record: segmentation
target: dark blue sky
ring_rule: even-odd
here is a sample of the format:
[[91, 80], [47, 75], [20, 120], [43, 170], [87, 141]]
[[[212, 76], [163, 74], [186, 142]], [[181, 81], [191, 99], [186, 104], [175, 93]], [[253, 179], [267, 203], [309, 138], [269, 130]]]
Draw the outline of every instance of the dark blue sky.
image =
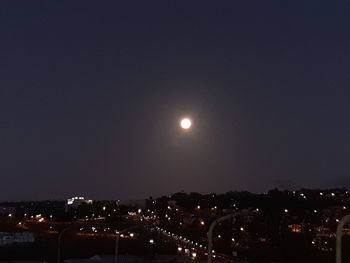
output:
[[[350, 187], [350, 7], [349, 1], [55, 1], [11, 1], [0, 2], [0, 169], [2, 190], [0, 200], [42, 199], [63, 198], [79, 194], [95, 199], [130, 199], [172, 193], [178, 191], [221, 192], [231, 190], [265, 191], [270, 188], [331, 187]], [[185, 115], [192, 116], [194, 124], [191, 132], [185, 133], [178, 128], [178, 119]]]

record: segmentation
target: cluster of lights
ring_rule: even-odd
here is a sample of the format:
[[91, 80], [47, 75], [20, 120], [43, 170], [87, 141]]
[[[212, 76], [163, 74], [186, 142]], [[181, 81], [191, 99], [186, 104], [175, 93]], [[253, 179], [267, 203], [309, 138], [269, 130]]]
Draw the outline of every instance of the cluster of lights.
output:
[[[170, 236], [172, 236], [183, 241], [197, 246], [199, 244], [194, 242], [182, 237], [183, 236], [178, 237], [178, 236], [159, 228], [157, 229], [159, 230]], [[304, 193], [300, 193], [300, 195], [303, 199], [307, 200], [307, 198], [305, 194]], [[199, 222], [201, 226], [205, 225], [205, 221], [201, 220]], [[337, 196], [336, 195], [335, 193], [330, 193], [329, 195], [333, 197]], [[182, 247], [178, 247], [178, 251], [180, 252], [184, 250], [183, 249]], [[284, 213], [289, 213], [289, 210], [287, 209], [283, 209]], [[197, 210], [201, 209], [201, 206], [199, 205], [195, 207]], [[216, 210], [217, 208], [217, 206], [213, 207], [211, 207], [211, 210]], [[341, 208], [344, 210], [348, 209], [347, 208], [345, 205]], [[314, 213], [318, 213], [318, 210], [316, 209], [313, 210]], [[240, 231], [245, 231], [243, 227], [240, 227]], [[166, 219], [167, 217], [169, 221], [170, 219], [171, 218], [167, 215], [165, 215]], [[325, 195], [321, 192], [318, 194], [321, 196]], [[259, 209], [257, 208], [253, 211], [259, 212]], [[340, 221], [339, 219], [335, 219], [335, 221], [339, 223]], [[230, 241], [235, 242], [235, 240], [233, 237]], [[172, 209], [170, 206], [166, 207], [170, 210]], [[314, 245], [315, 243], [315, 241], [310, 242]], [[216, 237], [221, 238], [221, 234]], [[294, 196], [296, 193], [294, 190], [293, 192]], [[182, 225], [182, 221], [178, 224]], [[323, 243], [327, 245], [327, 241]], [[201, 248], [204, 248], [202, 247], [204, 246], [200, 245]], [[236, 204], [232, 205], [235, 206], [236, 206]], [[328, 220], [325, 221], [328, 222]], [[311, 229], [308, 230], [311, 231]]]
[[217, 209], [217, 206], [215, 206], [210, 209], [213, 211]]
[[[110, 227], [106, 227], [102, 229], [97, 228], [99, 227], [92, 226], [91, 229], [89, 228], [91, 232], [97, 233], [100, 232], [107, 232], [112, 231], [111, 228]], [[129, 233], [129, 237], [133, 238], [134, 237], [134, 233]], [[85, 229], [86, 228], [83, 227], [79, 228], [79, 232], [80, 230], [81, 232], [85, 230]], [[121, 234], [120, 237], [125, 237], [125, 235], [123, 234]], [[119, 232], [117, 231], [115, 231], [116, 234], [119, 234]], [[50, 229], [52, 228], [51, 226]], [[87, 231], [89, 231], [88, 229]], [[114, 229], [113, 231], [114, 233]]]
[[329, 247], [328, 246], [328, 241], [314, 240], [312, 240], [311, 243], [312, 245], [316, 245], [318, 249], [322, 250], [323, 251], [333, 251], [333, 248]]
[[[161, 230], [164, 234], [164, 232], [168, 235], [186, 242], [200, 247], [202, 248], [203, 246], [196, 243], [180, 236], [180, 237], [170, 232], [168, 232], [162, 229], [158, 228], [158, 230]], [[42, 222], [46, 219], [39, 214], [40, 215], [35, 215], [35, 217], [39, 222]], [[148, 243], [153, 244], [154, 243], [154, 239], [150, 239]], [[76, 197], [71, 199], [76, 200], [81, 200], [81, 197]], [[204, 226], [205, 222], [201, 219], [200, 224], [200, 225]], [[306, 199], [306, 196], [302, 193], [299, 195], [305, 199]], [[93, 232], [97, 232], [97, 228], [92, 228]], [[130, 233], [129, 235], [130, 237], [134, 237], [134, 233]], [[170, 221], [170, 215], [169, 217], [166, 213], [165, 218], [169, 219]], [[287, 213], [289, 212], [288, 209], [284, 209], [284, 212]], [[182, 247], [178, 247], [178, 251], [182, 251]], [[333, 193], [329, 194], [333, 197], [335, 196], [335, 193]], [[212, 210], [216, 210], [217, 206], [211, 208]], [[202, 209], [199, 205], [195, 208], [198, 209]], [[259, 213], [259, 211], [258, 207], [254, 210]], [[316, 208], [312, 211], [317, 214], [317, 212]], [[244, 232], [244, 230], [243, 226], [239, 229]], [[322, 192], [319, 192], [320, 196], [324, 196]], [[8, 217], [12, 217], [13, 215], [8, 213]], [[171, 206], [166, 207], [170, 210], [172, 210]], [[336, 223], [337, 222], [341, 221], [339, 219], [335, 219]], [[344, 205], [341, 209], [347, 209]], [[141, 213], [140, 208], [137, 213]], [[234, 238], [232, 238], [232, 242], [235, 242]], [[101, 208], [105, 211], [106, 207]], [[27, 214], [24, 214], [24, 217], [27, 217]], [[52, 219], [53, 215], [50, 215], [51, 220]], [[315, 241], [312, 241], [312, 244], [315, 244]], [[92, 214], [92, 218], [96, 215]], [[182, 225], [182, 221], [178, 224]], [[217, 238], [221, 238], [220, 234]], [[294, 190], [292, 194], [295, 194]], [[31, 216], [31, 218], [34, 218], [34, 216]], [[21, 222], [19, 222], [19, 225], [21, 225]], [[236, 206], [235, 204], [232, 206]], [[192, 253], [192, 257], [194, 253]], [[114, 211], [116, 211], [115, 208]], [[175, 210], [178, 211], [178, 209]], [[150, 212], [150, 210], [147, 211]], [[110, 214], [107, 215], [110, 216]], [[85, 217], [88, 218], [88, 216]], [[154, 218], [156, 218], [155, 215]], [[123, 235], [120, 236], [123, 237]]]
[[[188, 248], [184, 248], [184, 250], [182, 247], [178, 247], [178, 252], [180, 252], [184, 251], [186, 255], [187, 254], [189, 255], [193, 258], [191, 259], [195, 259], [197, 257], [197, 253], [193, 251], [192, 254]], [[192, 250], [194, 250], [193, 247]]]
[[67, 199], [67, 203], [68, 205], [72, 205], [75, 201], [82, 202], [84, 202], [88, 204], [92, 204], [93, 201], [91, 200], [87, 200], [83, 197], [72, 197], [74, 198]]

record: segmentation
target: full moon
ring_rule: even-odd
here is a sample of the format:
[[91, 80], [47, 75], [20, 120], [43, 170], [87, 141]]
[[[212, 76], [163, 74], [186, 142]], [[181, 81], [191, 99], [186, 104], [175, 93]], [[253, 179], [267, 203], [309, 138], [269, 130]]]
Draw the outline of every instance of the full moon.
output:
[[182, 119], [180, 124], [183, 129], [188, 129], [190, 128], [192, 124], [190, 119], [186, 118], [185, 118], [183, 119]]

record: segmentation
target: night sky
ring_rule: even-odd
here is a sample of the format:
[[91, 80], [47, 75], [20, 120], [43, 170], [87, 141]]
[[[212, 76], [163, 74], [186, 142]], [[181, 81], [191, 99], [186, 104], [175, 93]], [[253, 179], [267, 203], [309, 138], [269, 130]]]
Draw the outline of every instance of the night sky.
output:
[[[80, 194], [93, 199], [136, 199], [181, 191], [206, 193], [239, 190], [262, 192], [275, 187], [283, 189], [341, 187], [350, 187], [350, 1], [169, 1], [0, 1], [0, 168], [1, 182], [0, 201], [62, 199]], [[179, 128], [179, 120], [185, 116], [192, 117], [192, 130], [185, 132]]]

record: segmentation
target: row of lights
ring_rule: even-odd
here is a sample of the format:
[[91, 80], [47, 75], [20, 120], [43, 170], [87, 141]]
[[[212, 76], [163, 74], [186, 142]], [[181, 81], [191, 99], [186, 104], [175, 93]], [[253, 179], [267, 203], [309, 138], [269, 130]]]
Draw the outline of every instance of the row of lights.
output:
[[[179, 239], [194, 246], [196, 246], [199, 248], [206, 250], [207, 248], [207, 247], [190, 240], [182, 237], [182, 236], [175, 235], [175, 234], [165, 230], [159, 227], [156, 227], [157, 230], [163, 232], [163, 234], [165, 234], [172, 237], [176, 239]], [[192, 254], [193, 259], [194, 258], [198, 255], [194, 252]], [[212, 255], [215, 259], [216, 255], [214, 254], [215, 252], [215, 250], [212, 250], [213, 255]], [[178, 251], [180, 252], [182, 251], [182, 247], [178, 247]], [[242, 227], [239, 229], [242, 231], [244, 231], [244, 228]], [[233, 238], [230, 240], [233, 242], [235, 242], [235, 239]], [[220, 234], [218, 237], [221, 238]]]
[[[284, 212], [287, 213], [290, 211], [288, 209], [284, 209]], [[170, 220], [170, 218], [166, 213], [165, 217], [169, 220]], [[342, 210], [346, 210], [348, 208], [345, 206], [341, 207], [344, 209]], [[255, 211], [258, 212], [260, 211], [259, 208], [256, 208]], [[313, 210], [315, 214], [316, 212], [317, 214], [317, 210], [316, 209]], [[216, 205], [214, 208], [211, 209], [213, 210], [217, 209]], [[201, 221], [201, 225], [204, 225], [204, 223], [205, 222]], [[200, 209], [200, 206], [197, 206], [197, 209]]]
[[156, 227], [157, 230], [160, 231], [164, 234], [165, 234], [170, 237], [174, 237], [173, 238], [182, 240], [184, 242], [189, 243], [200, 248], [206, 249], [206, 247], [202, 245], [197, 243], [197, 242], [192, 241], [181, 236], [175, 235], [176, 234], [169, 232], [171, 231], [167, 231], [159, 227]]
[[[334, 192], [332, 192], [329, 194], [333, 197], [337, 196], [336, 195]], [[300, 197], [301, 196], [306, 199], [306, 197], [304, 193], [300, 193]], [[325, 194], [322, 192], [320, 192], [319, 195], [322, 196]], [[295, 195], [296, 193], [296, 191], [291, 192]], [[349, 194], [348, 190], [347, 192], [346, 190], [345, 194]]]

